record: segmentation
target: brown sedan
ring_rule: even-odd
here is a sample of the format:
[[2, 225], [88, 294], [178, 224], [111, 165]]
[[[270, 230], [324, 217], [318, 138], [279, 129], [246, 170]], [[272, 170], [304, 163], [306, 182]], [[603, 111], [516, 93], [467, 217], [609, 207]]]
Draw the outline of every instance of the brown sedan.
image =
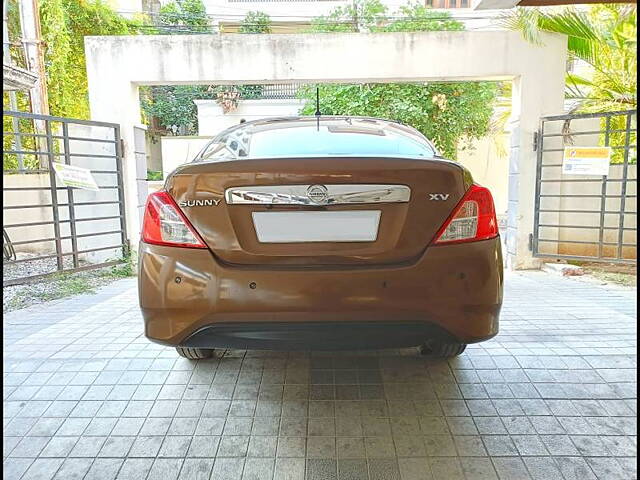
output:
[[437, 356], [459, 355], [468, 344], [485, 340], [497, 335], [503, 285], [502, 254], [493, 200], [489, 190], [474, 183], [469, 172], [459, 164], [442, 158], [429, 140], [414, 129], [394, 122], [362, 117], [297, 117], [248, 121], [221, 132], [202, 151], [195, 160], [176, 169], [166, 180], [165, 189], [149, 196], [145, 212], [139, 262], [139, 299], [149, 340], [176, 347], [179, 354], [192, 359], [209, 357], [215, 348], [264, 349], [357, 349], [420, 346], [422, 352]]

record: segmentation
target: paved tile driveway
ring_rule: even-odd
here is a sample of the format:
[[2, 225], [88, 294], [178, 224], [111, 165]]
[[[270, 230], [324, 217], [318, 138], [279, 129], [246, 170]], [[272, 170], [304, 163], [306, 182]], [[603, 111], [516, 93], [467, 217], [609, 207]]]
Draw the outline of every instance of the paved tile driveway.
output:
[[636, 479], [636, 327], [635, 292], [606, 288], [536, 272], [508, 274], [500, 335], [491, 341], [469, 348], [463, 356], [446, 362], [418, 357], [413, 350], [339, 353], [282, 353], [231, 351], [222, 358], [194, 363], [177, 357], [173, 350], [150, 343], [143, 337], [134, 280], [120, 281], [91, 296], [83, 296], [6, 315], [4, 322], [4, 479], [276, 479], [406, 480], [423, 479]]

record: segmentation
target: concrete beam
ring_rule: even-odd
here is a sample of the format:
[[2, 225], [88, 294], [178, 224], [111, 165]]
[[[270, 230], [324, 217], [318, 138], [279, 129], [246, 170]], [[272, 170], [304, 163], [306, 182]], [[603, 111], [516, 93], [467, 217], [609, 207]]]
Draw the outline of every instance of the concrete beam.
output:
[[373, 82], [403, 82], [513, 80], [513, 131], [511, 145], [508, 245], [507, 260], [512, 268], [530, 268], [538, 266], [528, 250], [528, 236], [533, 226], [533, 203], [536, 155], [533, 149], [533, 136], [541, 116], [562, 112], [566, 55], [566, 37], [552, 34], [543, 35], [543, 45], [533, 45], [524, 41], [519, 33], [504, 31], [444, 32], [352, 34], [206, 35], [85, 37], [90, 106], [93, 119], [120, 123], [125, 144], [126, 195], [128, 200], [128, 222], [133, 244], [137, 241], [140, 225], [136, 204], [133, 126], [140, 123], [139, 85], [196, 84], [247, 84], [321, 82], [344, 83]]
[[3, 91], [11, 91], [28, 90], [36, 84], [38, 76], [29, 71], [12, 65], [4, 64], [3, 62]]

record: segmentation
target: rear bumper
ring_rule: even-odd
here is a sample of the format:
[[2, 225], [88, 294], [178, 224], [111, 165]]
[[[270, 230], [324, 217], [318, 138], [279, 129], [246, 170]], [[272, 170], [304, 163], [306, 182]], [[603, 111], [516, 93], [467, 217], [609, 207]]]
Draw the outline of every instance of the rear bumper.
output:
[[396, 348], [417, 346], [426, 339], [437, 339], [455, 341], [446, 331], [432, 324], [419, 322], [397, 322], [326, 322], [270, 323], [261, 322], [232, 324], [215, 324], [202, 327], [181, 342], [181, 346], [207, 348], [270, 349], [303, 350], [307, 349], [320, 350], [358, 350], [382, 348]]
[[499, 238], [474, 243], [432, 247], [414, 264], [370, 267], [321, 267], [305, 268], [241, 267], [220, 264], [208, 250], [186, 249], [140, 244], [139, 271], [139, 295], [146, 336], [153, 341], [169, 345], [196, 346], [205, 348], [320, 349], [400, 347], [418, 345], [430, 338], [445, 338], [463, 343], [475, 343], [492, 337], [498, 333], [498, 319], [502, 301], [503, 271]]

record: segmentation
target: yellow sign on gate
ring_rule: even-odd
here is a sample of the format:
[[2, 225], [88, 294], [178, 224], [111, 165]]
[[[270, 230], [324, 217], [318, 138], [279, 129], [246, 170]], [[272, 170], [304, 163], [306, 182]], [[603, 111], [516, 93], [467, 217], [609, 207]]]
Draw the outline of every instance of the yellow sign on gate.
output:
[[611, 155], [611, 147], [565, 147], [564, 152], [562, 171], [563, 174], [584, 175], [593, 175], [604, 176], [608, 175]]

